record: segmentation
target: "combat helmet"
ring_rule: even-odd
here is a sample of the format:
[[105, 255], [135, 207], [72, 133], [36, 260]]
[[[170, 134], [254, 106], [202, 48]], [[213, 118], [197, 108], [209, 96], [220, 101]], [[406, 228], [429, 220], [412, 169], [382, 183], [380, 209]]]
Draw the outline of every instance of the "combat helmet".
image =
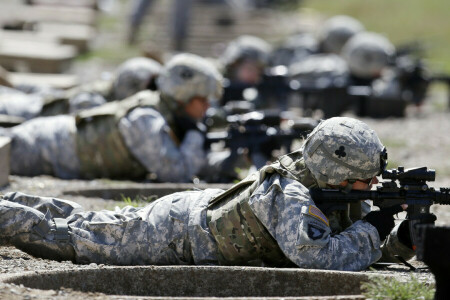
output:
[[268, 63], [269, 58], [272, 48], [269, 43], [258, 37], [249, 35], [242, 35], [229, 43], [224, 52], [221, 56], [220, 60], [227, 70], [227, 71], [231, 68], [236, 64], [242, 61], [248, 60], [253, 61], [263, 67]]
[[211, 62], [206, 59], [196, 55], [187, 53], [182, 53], [176, 55], [169, 60], [163, 68], [160, 75], [157, 80], [157, 85], [163, 99], [173, 104], [188, 103], [195, 96], [207, 98], [211, 101], [220, 99], [223, 91], [222, 82], [222, 76]]
[[340, 54], [343, 47], [350, 38], [354, 35], [365, 30], [363, 25], [357, 20], [351, 17], [343, 15], [338, 15], [326, 20], [319, 30], [318, 34], [318, 38], [323, 52], [330, 53]]
[[371, 32], [362, 32], [352, 37], [346, 44], [342, 50], [342, 55], [347, 62], [350, 70], [353, 75], [361, 78], [370, 79], [379, 77], [381, 72], [389, 63], [395, 51], [395, 47], [391, 44], [387, 38], [379, 34]]
[[152, 83], [154, 86], [154, 81], [159, 74], [162, 68], [161, 64], [154, 60], [144, 57], [136, 57], [127, 60], [118, 67], [113, 83], [113, 92], [114, 98], [120, 100], [128, 97], [140, 91], [147, 89], [152, 89]]
[[384, 147], [375, 132], [366, 124], [356, 119], [344, 117], [334, 117], [321, 122], [310, 134], [303, 144], [302, 148], [305, 165], [310, 171], [318, 182], [328, 184], [337, 185], [347, 179], [351, 184], [353, 180], [362, 179], [368, 179], [380, 174], [386, 165], [387, 155]]

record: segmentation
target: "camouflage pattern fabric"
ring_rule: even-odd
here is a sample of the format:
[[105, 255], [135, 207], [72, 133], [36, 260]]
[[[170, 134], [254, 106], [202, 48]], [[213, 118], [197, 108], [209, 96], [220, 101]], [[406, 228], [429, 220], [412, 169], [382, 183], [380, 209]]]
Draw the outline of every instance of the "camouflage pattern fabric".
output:
[[356, 271], [365, 269], [381, 257], [380, 242], [378, 234], [375, 228], [367, 222], [358, 221], [338, 234], [332, 235], [328, 221], [316, 206], [309, 195], [307, 188], [297, 181], [283, 177], [278, 174], [273, 174], [263, 182], [259, 188], [255, 190], [249, 201], [250, 206], [260, 221], [276, 239], [283, 253], [294, 263], [298, 266], [304, 268], [326, 269]]
[[[0, 204], [0, 242], [8, 241], [23, 250], [42, 257], [70, 259], [80, 263], [103, 263], [123, 265], [132, 264], [219, 264], [218, 248], [207, 224], [207, 206], [210, 201], [224, 191], [218, 190], [199, 191], [175, 193], [162, 198], [142, 208], [127, 207], [116, 211], [82, 212], [77, 205], [63, 200], [12, 193], [5, 195]], [[309, 195], [308, 189], [297, 180], [283, 176], [283, 166], [275, 164], [271, 167], [277, 172], [268, 174], [265, 178], [249, 196], [248, 205], [259, 221], [276, 241], [285, 256], [299, 267], [356, 271], [364, 269], [381, 257], [380, 242], [377, 230], [367, 222], [358, 221], [343, 231], [333, 235], [328, 224], [329, 220], [314, 204]], [[55, 223], [51, 220], [56, 217], [65, 218], [69, 226], [69, 244], [57, 241], [54, 237]], [[395, 230], [390, 235], [395, 236]]]
[[407, 260], [411, 259], [415, 254], [415, 253], [412, 249], [401, 243], [398, 237], [398, 231], [400, 226], [403, 221], [398, 223], [397, 223], [385, 240], [382, 247], [382, 256], [381, 261], [386, 262], [392, 262], [397, 263], [400, 261], [394, 256], [398, 255]]
[[151, 80], [158, 76], [162, 67], [160, 63], [152, 59], [144, 57], [135, 57], [127, 60], [118, 67], [115, 73], [115, 78], [113, 82], [113, 95], [115, 100], [121, 100], [133, 95], [138, 92], [147, 89], [148, 85], [150, 84]]
[[298, 81], [302, 87], [313, 88], [344, 87], [349, 81], [349, 70], [346, 61], [339, 56], [334, 54], [315, 54], [301, 59], [298, 61], [293, 63], [289, 66], [288, 73], [291, 79]]
[[137, 108], [119, 120], [119, 130], [123, 137], [128, 149], [147, 170], [153, 174], [154, 179], [163, 182], [189, 182], [200, 170], [206, 161], [206, 155], [203, 147], [204, 137], [199, 131], [189, 130], [180, 145], [178, 146], [171, 135], [169, 126], [161, 114], [157, 111], [151, 108]]
[[90, 92], [82, 92], [78, 94], [77, 94], [69, 99], [69, 113], [74, 113], [78, 112], [82, 110], [89, 109], [106, 103], [106, 99], [101, 95], [96, 93]]
[[351, 17], [343, 15], [338, 15], [326, 20], [319, 30], [318, 34], [322, 49], [324, 52], [331, 53], [340, 54], [343, 47], [350, 38], [354, 35], [360, 32], [364, 31], [364, 26], [357, 20]]
[[[203, 135], [196, 131], [189, 131], [179, 147], [172, 138], [168, 124], [162, 115], [154, 109], [148, 108], [136, 108], [120, 120], [118, 126], [119, 133], [124, 139], [124, 143], [131, 153], [147, 171], [153, 174], [154, 179], [163, 182], [189, 182], [205, 163], [205, 152], [203, 148]], [[74, 116], [54, 116], [56, 117], [37, 118], [24, 123], [1, 134], [7, 135], [12, 138], [11, 151], [11, 174], [31, 176], [46, 174], [68, 179], [82, 177], [79, 155], [77, 151], [76, 137], [77, 133]]]
[[208, 223], [212, 233], [217, 243], [220, 254], [219, 259], [220, 264], [227, 265], [246, 265], [282, 267], [290, 264], [278, 246], [276, 240], [272, 237], [258, 220], [249, 206], [248, 201], [253, 192], [258, 186], [261, 180], [264, 180], [266, 173], [273, 170], [269, 167], [265, 167], [259, 172], [254, 173], [217, 197], [211, 200], [207, 216]]
[[[206, 209], [209, 199], [222, 190], [210, 189], [203, 191], [198, 191], [177, 193], [161, 198], [142, 208], [127, 207], [113, 211], [83, 212], [73, 202], [43, 197], [35, 197], [17, 193], [11, 193], [4, 196], [0, 203], [0, 241], [6, 241], [26, 251], [42, 257], [70, 259], [79, 263], [103, 263], [119, 265], [134, 265], [155, 264], [159, 265], [190, 264], [204, 265], [217, 263], [217, 249], [206, 223]], [[67, 220], [69, 240], [66, 244], [54, 239], [55, 223], [51, 220], [56, 217]], [[42, 249], [51, 250], [50, 254]], [[47, 231], [41, 229], [47, 227]]]
[[271, 45], [264, 40], [258, 37], [249, 35], [243, 35], [231, 41], [227, 46], [224, 52], [220, 58], [221, 63], [226, 67], [229, 67], [241, 60], [251, 60], [256, 62], [262, 66], [265, 66], [268, 62], [269, 56], [272, 50]]
[[38, 95], [28, 94], [23, 93], [17, 90], [6, 88], [2, 88], [0, 92], [0, 114], [4, 114], [4, 115], [21, 117], [27, 120], [38, 116], [42, 109], [44, 101], [42, 97]]
[[381, 75], [382, 70], [388, 66], [390, 60], [395, 52], [395, 48], [387, 38], [379, 34], [371, 32], [362, 32], [353, 36], [342, 49], [342, 55], [348, 64], [352, 74], [358, 77], [370, 79], [378, 77]]
[[14, 127], [9, 131], [8, 136], [12, 138], [11, 147], [11, 174], [29, 176], [33, 176], [45, 174], [67, 179], [79, 178], [80, 163], [76, 151], [76, 143], [75, 139], [76, 133], [75, 121], [72, 116], [64, 115], [60, 116], [36, 118]]
[[337, 185], [348, 179], [366, 179], [374, 177], [380, 173], [380, 155], [383, 149], [383, 146], [375, 132], [364, 123], [355, 119], [343, 117], [335, 117], [322, 122], [312, 131], [302, 146], [305, 161], [306, 165], [317, 180], [333, 185]]
[[219, 100], [222, 95], [223, 90], [222, 85], [222, 76], [211, 62], [197, 55], [186, 53], [182, 53], [175, 56], [170, 60], [166, 64], [162, 70], [157, 80], [158, 89], [165, 99], [184, 103], [188, 103], [193, 97], [202, 97], [206, 98], [210, 101], [214, 101]]

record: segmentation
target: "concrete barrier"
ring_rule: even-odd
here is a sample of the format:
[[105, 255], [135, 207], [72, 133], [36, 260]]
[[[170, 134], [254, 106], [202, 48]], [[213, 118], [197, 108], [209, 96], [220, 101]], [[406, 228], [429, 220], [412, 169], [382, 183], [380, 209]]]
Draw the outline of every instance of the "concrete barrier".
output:
[[9, 40], [7, 39], [2, 41], [0, 48], [0, 63], [5, 69], [23, 72], [52, 73], [60, 73], [68, 70], [72, 61], [77, 54], [77, 50], [74, 46], [32, 41], [20, 40]]
[[38, 272], [17, 276], [11, 276], [1, 281], [7, 283], [20, 284], [30, 288], [59, 290], [64, 287], [83, 292], [99, 292], [111, 295], [120, 295], [162, 297], [166, 298], [177, 297], [284, 297], [333, 296], [328, 299], [336, 299], [335, 295], [347, 295], [344, 299], [366, 299], [362, 296], [356, 296], [361, 293], [360, 284], [370, 279], [369, 274], [354, 272], [344, 272], [317, 270], [293, 269], [284, 269], [249, 267], [184, 266], [137, 266], [133, 267], [105, 267], [97, 269], [67, 270], [56, 272]]
[[69, 89], [74, 87], [80, 84], [80, 81], [77, 75], [69, 74], [60, 74], [38, 73], [25, 73], [9, 72], [8, 77], [9, 81], [15, 86], [22, 84], [28, 84], [40, 86], [48, 86], [59, 89]]

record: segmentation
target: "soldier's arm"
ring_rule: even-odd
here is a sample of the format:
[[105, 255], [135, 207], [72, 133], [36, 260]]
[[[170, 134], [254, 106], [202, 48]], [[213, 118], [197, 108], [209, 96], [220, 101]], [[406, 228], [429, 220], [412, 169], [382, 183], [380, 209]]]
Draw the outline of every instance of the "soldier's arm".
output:
[[392, 230], [383, 243], [381, 247], [382, 251], [382, 256], [381, 261], [386, 262], [394, 262], [398, 263], [399, 261], [395, 256], [400, 256], [407, 261], [413, 257], [415, 253], [412, 249], [411, 245], [407, 246], [403, 238], [401, 237], [402, 233], [404, 237], [405, 234], [409, 235], [409, 229], [407, 232], [399, 233], [408, 226], [407, 221], [403, 221], [397, 224]]
[[119, 127], [127, 146], [134, 155], [146, 168], [151, 173], [155, 174], [158, 181], [175, 182], [187, 182], [196, 174], [205, 160], [205, 153], [203, 149], [203, 137], [198, 133], [189, 131], [179, 147], [173, 139], [169, 127], [159, 112], [149, 108], [136, 108], [120, 121]]
[[264, 183], [253, 195], [251, 201], [259, 219], [272, 235], [285, 255], [299, 267], [306, 268], [356, 271], [365, 269], [381, 257], [380, 242], [377, 230], [369, 223], [362, 221], [358, 221], [339, 234], [332, 235], [326, 216], [316, 207], [310, 197], [306, 188], [298, 182], [281, 177], [268, 183]]

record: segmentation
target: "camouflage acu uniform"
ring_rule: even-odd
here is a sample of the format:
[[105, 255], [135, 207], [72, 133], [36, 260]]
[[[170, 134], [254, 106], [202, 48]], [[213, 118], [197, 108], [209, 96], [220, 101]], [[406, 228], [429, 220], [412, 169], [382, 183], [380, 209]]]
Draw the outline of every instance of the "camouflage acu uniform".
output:
[[[375, 133], [364, 123], [348, 118], [334, 118], [323, 122], [316, 127], [299, 150], [281, 157], [278, 161], [250, 175], [227, 191], [211, 190], [178, 193], [166, 196], [141, 209], [126, 207], [122, 211], [78, 212], [79, 207], [66, 201], [22, 195], [17, 193], [7, 194], [0, 203], [0, 237], [18, 247], [39, 256], [60, 259], [69, 259], [79, 262], [91, 262], [117, 264], [208, 264], [272, 266], [283, 267], [295, 265], [299, 267], [355, 271], [364, 269], [381, 258], [382, 252], [389, 259], [395, 253], [409, 259], [414, 253], [399, 242], [396, 228], [389, 234], [382, 251], [380, 237], [376, 227], [366, 221], [356, 219], [365, 213], [359, 207], [353, 224], [347, 207], [331, 214], [325, 215], [312, 199], [308, 190], [315, 187], [323, 188], [328, 184], [339, 184], [345, 180], [371, 178], [383, 168], [384, 159], [380, 154], [382, 145]], [[340, 145], [346, 145], [336, 151], [332, 151]]]
[[[227, 265], [296, 266], [304, 268], [332, 269], [354, 271], [365, 269], [381, 257], [380, 241], [376, 228], [364, 221], [349, 222], [340, 233], [330, 226], [331, 222], [312, 201], [307, 188], [317, 186], [309, 170], [305, 168], [301, 151], [282, 157], [280, 161], [251, 175], [228, 191], [214, 190], [175, 193], [162, 198], [143, 208], [126, 207], [120, 211], [83, 212], [79, 206], [71, 202], [58, 199], [28, 196], [18, 193], [6, 194], [0, 204], [0, 238], [32, 254], [47, 258], [70, 260], [81, 263], [105, 263], [122, 265], [143, 264], [223, 264]], [[400, 254], [409, 259], [414, 253], [399, 243], [393, 230], [383, 249], [384, 254]]]
[[[152, 107], [134, 107], [119, 120], [117, 126], [119, 137], [114, 143], [123, 142], [124, 151], [130, 154], [143, 171], [153, 173], [159, 181], [174, 182], [183, 182], [190, 181], [203, 165], [205, 160], [205, 153], [203, 149], [203, 135], [193, 130], [189, 131], [181, 143], [175, 141], [168, 124], [162, 114]], [[62, 178], [97, 177], [107, 173], [107, 165], [108, 158], [102, 157], [93, 157], [95, 164], [102, 173], [85, 174], [81, 159], [84, 155], [85, 148], [79, 145], [78, 137], [80, 133], [75, 117], [66, 115], [34, 119], [14, 127], [6, 134], [12, 138], [11, 151], [11, 173], [19, 175], [32, 176], [43, 174], [53, 175]], [[132, 101], [137, 97], [158, 97], [157, 92], [145, 91], [128, 99]], [[119, 177], [128, 176], [119, 170], [113, 176]], [[94, 146], [101, 147], [94, 139]], [[121, 101], [125, 107], [127, 100]]]
[[4, 196], [0, 203], [0, 242], [9, 243], [34, 255], [59, 260], [72, 260], [79, 263], [103, 263], [120, 265], [169, 264], [196, 264], [201, 265], [217, 263], [217, 249], [206, 223], [206, 210], [209, 199], [221, 190], [205, 190], [172, 194], [156, 201], [143, 208], [126, 207], [121, 210], [113, 211], [85, 212], [74, 202], [51, 198], [30, 196], [19, 193], [11, 193]]

